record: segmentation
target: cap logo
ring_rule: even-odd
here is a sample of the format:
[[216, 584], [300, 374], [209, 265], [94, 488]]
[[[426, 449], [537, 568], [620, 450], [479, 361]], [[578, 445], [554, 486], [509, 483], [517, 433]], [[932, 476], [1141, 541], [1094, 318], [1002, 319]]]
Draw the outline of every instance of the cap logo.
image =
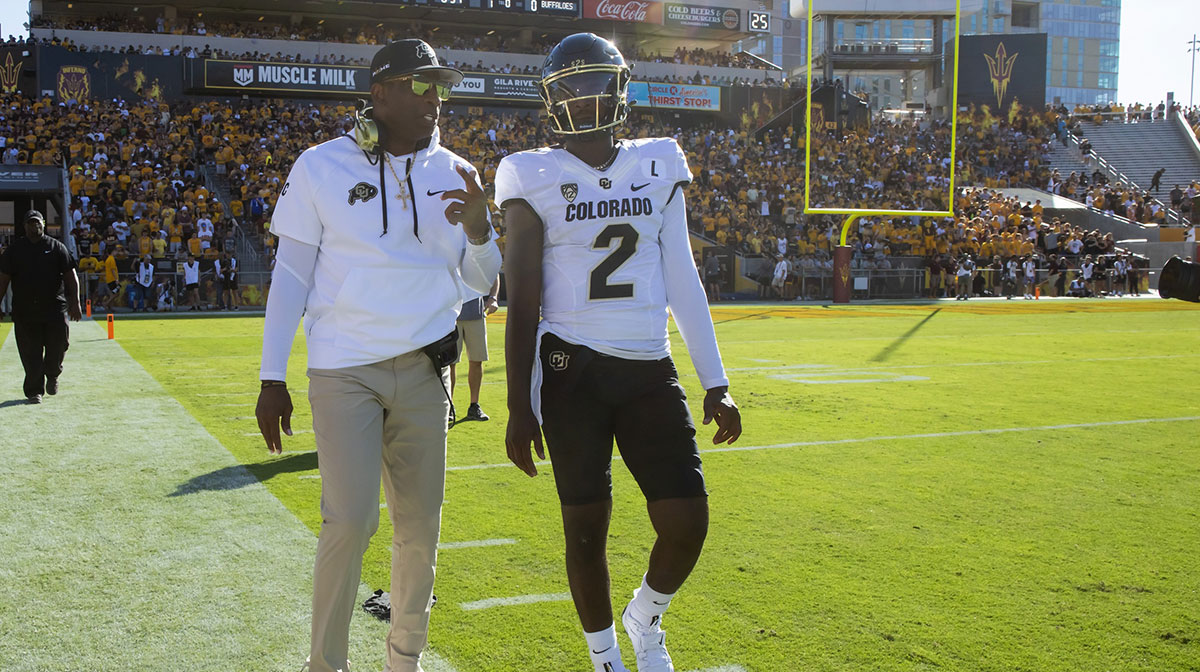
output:
[[426, 43], [422, 41], [417, 44], [416, 49], [416, 55], [418, 59], [427, 60], [431, 61], [434, 65], [438, 64], [436, 55], [432, 48]]

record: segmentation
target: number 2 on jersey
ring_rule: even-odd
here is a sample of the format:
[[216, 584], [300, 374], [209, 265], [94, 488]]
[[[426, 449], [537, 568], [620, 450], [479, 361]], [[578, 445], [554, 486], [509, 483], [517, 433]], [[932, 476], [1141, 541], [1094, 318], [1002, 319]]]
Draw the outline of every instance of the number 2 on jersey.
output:
[[634, 296], [634, 283], [608, 284], [608, 277], [633, 256], [636, 249], [639, 234], [633, 226], [627, 223], [609, 225], [602, 230], [593, 243], [592, 249], [608, 249], [615, 239], [619, 241], [618, 247], [592, 270], [589, 280], [589, 300], [599, 300], [629, 298]]

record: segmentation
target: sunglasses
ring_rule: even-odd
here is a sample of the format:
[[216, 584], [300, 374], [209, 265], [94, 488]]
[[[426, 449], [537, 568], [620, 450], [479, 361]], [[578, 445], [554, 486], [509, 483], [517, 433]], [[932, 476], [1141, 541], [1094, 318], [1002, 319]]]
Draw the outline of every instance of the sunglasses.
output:
[[407, 80], [411, 82], [411, 87], [414, 94], [418, 96], [424, 96], [432, 86], [436, 88], [436, 94], [440, 100], [445, 101], [449, 100], [451, 96], [453, 85], [443, 81], [432, 80], [424, 76], [417, 75], [415, 76], [403, 76], [388, 80], [388, 83]]

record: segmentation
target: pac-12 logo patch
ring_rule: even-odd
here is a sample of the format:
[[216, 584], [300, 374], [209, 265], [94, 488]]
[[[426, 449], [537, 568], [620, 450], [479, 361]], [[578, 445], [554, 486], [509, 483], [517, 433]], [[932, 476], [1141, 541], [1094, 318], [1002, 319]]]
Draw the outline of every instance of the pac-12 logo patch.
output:
[[560, 185], [560, 190], [564, 198], [569, 202], [573, 202], [576, 198], [578, 194], [578, 183], [568, 183]]
[[378, 193], [378, 187], [365, 182], [360, 182], [349, 190], [348, 201], [348, 205], [353, 205], [358, 201], [366, 202], [375, 197]]
[[554, 351], [549, 354], [549, 364], [552, 369], [556, 371], [563, 371], [568, 367], [569, 361], [569, 356], [567, 353], [560, 351]]

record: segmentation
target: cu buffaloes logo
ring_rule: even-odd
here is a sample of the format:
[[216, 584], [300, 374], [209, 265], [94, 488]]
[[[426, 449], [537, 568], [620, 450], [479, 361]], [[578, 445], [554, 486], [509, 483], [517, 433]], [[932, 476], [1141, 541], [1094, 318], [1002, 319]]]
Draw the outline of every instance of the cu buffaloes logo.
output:
[[560, 190], [564, 198], [569, 202], [573, 202], [576, 198], [578, 194], [578, 187], [577, 183], [568, 183], [560, 185]]
[[549, 354], [549, 364], [552, 369], [556, 371], [562, 371], [568, 368], [569, 360], [569, 356], [567, 353], [560, 351], [554, 351]]
[[353, 205], [358, 201], [366, 202], [375, 197], [378, 193], [378, 188], [366, 182], [360, 182], [349, 190], [348, 201], [348, 205]]

